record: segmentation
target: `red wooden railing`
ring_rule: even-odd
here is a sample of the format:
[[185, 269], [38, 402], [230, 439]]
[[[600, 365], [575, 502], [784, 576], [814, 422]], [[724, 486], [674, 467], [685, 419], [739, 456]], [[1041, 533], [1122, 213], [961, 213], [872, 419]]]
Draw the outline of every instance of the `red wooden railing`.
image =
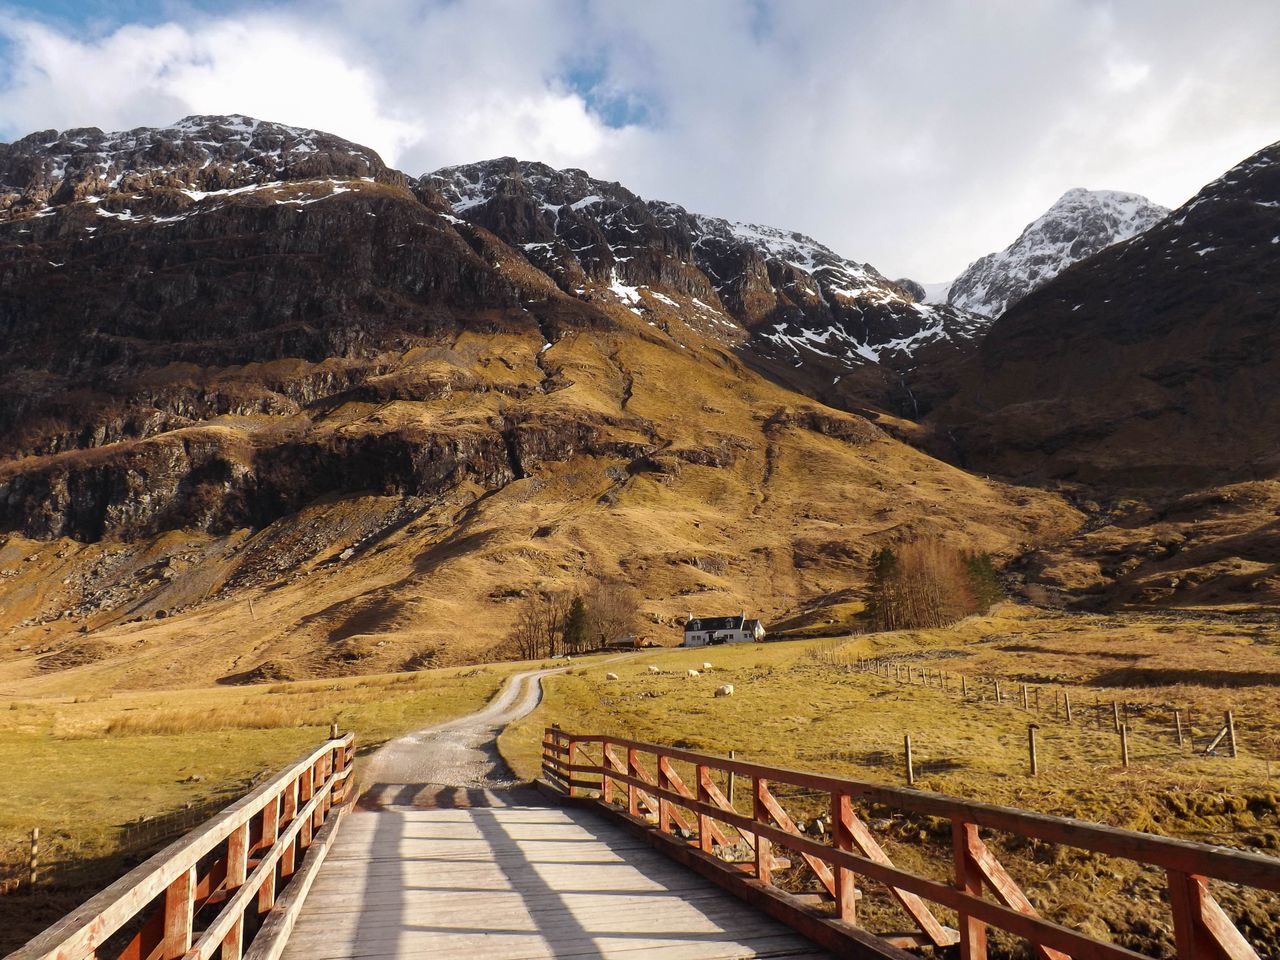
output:
[[[924, 792], [787, 769], [603, 735], [575, 735], [553, 727], [544, 733], [542, 766], [545, 782], [566, 798], [581, 796], [646, 834], [661, 847], [829, 947], [857, 956], [903, 956], [901, 945], [959, 946], [961, 960], [985, 960], [988, 927], [996, 927], [1026, 941], [1043, 960], [1142, 960], [1143, 955], [1042, 917], [980, 836], [981, 829], [1073, 847], [1163, 870], [1179, 960], [1259, 960], [1259, 956], [1207, 889], [1209, 879], [1280, 893], [1280, 859], [1266, 856]], [[855, 810], [855, 804], [871, 804], [950, 821], [953, 882], [946, 884], [895, 866]], [[920, 931], [907, 937], [877, 938], [857, 928], [855, 876], [883, 884]], [[776, 847], [807, 861], [825, 891], [829, 915], [772, 886]], [[826, 796], [831, 824], [829, 840], [802, 835], [773, 792], [776, 783]], [[715, 773], [749, 788], [752, 814], [739, 812], [715, 782]], [[720, 856], [734, 842], [744, 843], [753, 856], [750, 863], [729, 863]], [[940, 923], [930, 905], [948, 908], [958, 917], [956, 929]], [[693, 789], [677, 774], [676, 762], [692, 769]], [[673, 823], [688, 839], [674, 834]]]
[[269, 960], [279, 955], [340, 818], [349, 806], [353, 734], [331, 739], [193, 831], [180, 838], [29, 942], [7, 960], [82, 960], [105, 957], [114, 938], [126, 941], [109, 952], [122, 960], [208, 960], [217, 954], [222, 960]]

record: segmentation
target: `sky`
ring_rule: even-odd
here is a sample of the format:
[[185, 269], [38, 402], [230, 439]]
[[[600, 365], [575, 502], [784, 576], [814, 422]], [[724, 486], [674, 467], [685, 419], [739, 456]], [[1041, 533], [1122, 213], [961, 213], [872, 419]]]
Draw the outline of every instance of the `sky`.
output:
[[95, 126], [108, 130], [169, 124], [187, 115], [236, 113], [329, 131], [374, 148], [389, 164], [416, 176], [443, 166], [507, 155], [577, 168], [700, 213], [797, 230], [889, 275], [931, 282], [953, 278], [973, 259], [1004, 246], [1069, 188], [1129, 190], [1174, 207], [1229, 167], [1280, 137], [1280, 8], [1275, 0], [794, 0], [229, 0], [0, 0], [0, 142], [43, 129]]

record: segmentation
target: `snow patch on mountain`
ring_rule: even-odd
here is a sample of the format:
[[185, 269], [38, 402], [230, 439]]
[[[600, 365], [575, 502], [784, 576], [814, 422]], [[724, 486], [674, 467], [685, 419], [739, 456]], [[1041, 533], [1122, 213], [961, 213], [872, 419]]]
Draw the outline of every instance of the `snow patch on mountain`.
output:
[[1013, 245], [975, 261], [948, 286], [947, 301], [950, 305], [992, 317], [998, 316], [1017, 301], [1071, 265], [1113, 245], [1143, 233], [1164, 218], [1170, 211], [1137, 194], [1114, 191], [1093, 191], [1077, 188], [1068, 191], [1041, 216], [1027, 226]]

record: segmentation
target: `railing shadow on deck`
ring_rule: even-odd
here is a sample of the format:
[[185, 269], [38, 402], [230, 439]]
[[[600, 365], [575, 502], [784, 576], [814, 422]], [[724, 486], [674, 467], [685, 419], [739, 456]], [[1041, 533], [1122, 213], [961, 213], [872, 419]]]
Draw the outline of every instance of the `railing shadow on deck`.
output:
[[[1038, 960], [1150, 960], [1136, 952], [1043, 918], [979, 834], [983, 830], [1129, 860], [1163, 872], [1178, 957], [1184, 960], [1259, 960], [1259, 955], [1208, 890], [1209, 880], [1280, 893], [1280, 858], [905, 789], [770, 766], [610, 736], [573, 734], [552, 726], [543, 733], [543, 785], [569, 802], [584, 802], [631, 827], [652, 844], [839, 955], [907, 958], [904, 947], [958, 945], [962, 960], [985, 960], [989, 926], [1027, 942]], [[952, 883], [944, 883], [894, 865], [856, 811], [856, 804], [872, 804], [908, 814], [949, 821]], [[882, 884], [918, 931], [898, 936], [876, 936], [858, 927], [856, 877]], [[802, 834], [775, 795], [777, 785], [826, 796], [830, 839]], [[787, 893], [772, 884], [778, 849], [804, 860], [822, 886], [824, 905]], [[745, 815], [730, 801], [736, 783], [749, 792], [751, 815]], [[955, 927], [944, 925], [933, 912], [939, 906], [955, 917]]]
[[270, 960], [280, 954], [294, 918], [352, 795], [353, 734], [337, 737], [335, 730], [330, 739], [200, 826], [176, 840], [12, 954], [6, 960], [100, 960], [111, 955], [122, 960], [209, 960], [216, 955], [223, 960]]

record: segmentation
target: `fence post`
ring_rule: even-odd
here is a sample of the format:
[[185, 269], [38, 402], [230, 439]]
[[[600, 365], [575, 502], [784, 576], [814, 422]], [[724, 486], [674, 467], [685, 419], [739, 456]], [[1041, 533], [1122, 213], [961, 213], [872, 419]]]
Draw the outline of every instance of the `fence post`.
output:
[[1066, 720], [1068, 723], [1072, 723], [1072, 706], [1069, 691], [1064, 691], [1064, 702], [1065, 706]]
[[[628, 812], [632, 817], [639, 817], [639, 787], [633, 782], [627, 784]], [[634, 779], [638, 779], [638, 751], [633, 748], [627, 748], [627, 775]]]
[[1024, 683], [1021, 686], [1022, 701], [1023, 709], [1028, 710], [1030, 709], [1029, 700], [1028, 685]]
[[[700, 764], [695, 766], [696, 784], [696, 796], [699, 802], [705, 804], [711, 804], [711, 794], [709, 789], [710, 773], [708, 766]], [[699, 849], [707, 854], [713, 854], [713, 842], [711, 832], [712, 821], [710, 817], [699, 811], [698, 816]]]
[[1001, 704], [1003, 701], [1000, 681], [997, 677], [994, 681], [995, 687], [996, 704]]
[[29, 873], [29, 893], [34, 894], [37, 883], [39, 866], [39, 843], [40, 831], [38, 827], [33, 827], [31, 831], [30, 840]]
[[1028, 739], [1030, 770], [1030, 775], [1034, 777], [1038, 775], [1038, 762], [1036, 733], [1037, 729], [1037, 725], [1033, 723], [1028, 725]]
[[[226, 882], [229, 891], [233, 891], [243, 885], [246, 879], [249, 842], [249, 823], [246, 822], [232, 832], [228, 839], [227, 853]], [[220, 957], [224, 960], [240, 960], [243, 947], [243, 914], [239, 914], [222, 941]]]
[[1121, 732], [1122, 726], [1121, 722], [1119, 705], [1117, 701], [1113, 700], [1112, 704], [1113, 710], [1113, 718], [1114, 728], [1116, 732]]
[[1122, 758], [1123, 767], [1128, 768], [1130, 764], [1128, 740], [1128, 725], [1123, 723], [1120, 727], [1120, 735]]
[[1176, 740], [1178, 746], [1184, 746], [1184, 740], [1182, 724], [1181, 711], [1175, 708], [1174, 713]]
[[962, 699], [967, 699], [968, 694], [967, 685], [967, 676], [961, 673]]
[[910, 734], [904, 734], [904, 741], [905, 768], [907, 784], [910, 786], [914, 785], [914, 778], [912, 748]]
[[1225, 722], [1226, 726], [1229, 752], [1232, 759], [1238, 756], [1234, 726], [1233, 713], [1230, 709], [1225, 712]]

